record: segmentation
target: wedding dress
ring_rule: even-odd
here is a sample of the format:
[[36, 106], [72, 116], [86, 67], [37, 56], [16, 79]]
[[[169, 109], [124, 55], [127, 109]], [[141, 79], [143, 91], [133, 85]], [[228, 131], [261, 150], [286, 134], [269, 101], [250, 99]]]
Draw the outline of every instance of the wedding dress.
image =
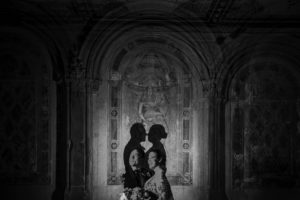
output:
[[170, 185], [165, 175], [165, 172], [158, 166], [154, 169], [155, 173], [145, 184], [144, 189], [144, 190], [155, 195], [157, 198], [157, 200], [174, 200]]

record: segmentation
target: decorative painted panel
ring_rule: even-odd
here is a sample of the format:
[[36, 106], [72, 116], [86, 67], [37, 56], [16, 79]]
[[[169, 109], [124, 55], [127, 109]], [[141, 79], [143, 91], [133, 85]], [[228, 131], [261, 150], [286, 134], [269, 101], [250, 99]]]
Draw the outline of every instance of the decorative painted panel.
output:
[[296, 109], [297, 96], [295, 83], [289, 73], [277, 66], [269, 66], [256, 66], [244, 69], [236, 80], [231, 94], [232, 100], [231, 107], [232, 117], [231, 121], [232, 127], [232, 185], [234, 189], [243, 188], [271, 188], [278, 187], [283, 188], [299, 187], [299, 180], [297, 179], [299, 172], [299, 164], [300, 157], [298, 153], [300, 148], [294, 141], [299, 140], [299, 135], [297, 132], [297, 122], [300, 116], [297, 116]]
[[108, 148], [110, 153], [109, 152], [108, 173], [108, 178], [107, 183], [111, 185], [120, 184], [121, 182], [120, 177], [118, 173], [118, 156], [123, 154], [120, 154], [119, 146], [120, 140], [119, 133], [120, 135], [120, 107], [121, 103], [120, 92], [121, 91], [120, 84], [119, 75], [118, 73], [114, 73], [112, 74], [111, 75], [111, 79], [109, 87], [110, 87], [109, 92], [110, 90], [110, 99], [109, 103], [110, 107], [110, 110], [108, 118], [109, 122], [109, 133], [108, 144], [109, 144]]
[[192, 95], [192, 87], [191, 81], [189, 75], [184, 75], [183, 80], [183, 97], [182, 122], [182, 138], [183, 142], [182, 147], [181, 146], [183, 152], [182, 157], [182, 163], [183, 167], [182, 172], [183, 177], [182, 182], [183, 185], [187, 185], [192, 184], [192, 179], [191, 158], [191, 150], [190, 145], [192, 140], [191, 135], [191, 121], [192, 123], [191, 115], [190, 113], [192, 109], [191, 105]]
[[184, 87], [184, 95], [183, 96], [184, 100], [183, 107], [188, 108], [190, 105], [191, 94], [190, 93], [190, 87]]
[[243, 110], [241, 109], [237, 106], [233, 111], [232, 136], [232, 144], [233, 153], [232, 158], [233, 162], [232, 173], [233, 186], [236, 187], [240, 187], [242, 183], [243, 178], [244, 160], [244, 139], [243, 135], [244, 125], [244, 121]]
[[118, 90], [117, 86], [113, 86], [112, 88], [111, 86], [111, 107], [118, 107], [119, 102], [118, 101]]
[[1, 158], [0, 171], [0, 182], [4, 184], [48, 184], [51, 182], [50, 175], [50, 125], [49, 79], [49, 73], [46, 65], [38, 66], [31, 66], [26, 58], [16, 57], [10, 54], [0, 56], [1, 65], [0, 90], [0, 97], [1, 101], [0, 110], [1, 114], [0, 121], [0, 154]]
[[111, 165], [110, 169], [111, 167], [111, 172], [112, 174], [116, 174], [117, 170], [117, 152], [111, 152]]
[[117, 140], [118, 129], [117, 124], [118, 126], [117, 119], [111, 119], [111, 125], [110, 123], [111, 131], [111, 139], [113, 140]]
[[189, 131], [190, 127], [189, 126], [190, 121], [185, 119], [183, 121], [183, 140], [189, 140]]

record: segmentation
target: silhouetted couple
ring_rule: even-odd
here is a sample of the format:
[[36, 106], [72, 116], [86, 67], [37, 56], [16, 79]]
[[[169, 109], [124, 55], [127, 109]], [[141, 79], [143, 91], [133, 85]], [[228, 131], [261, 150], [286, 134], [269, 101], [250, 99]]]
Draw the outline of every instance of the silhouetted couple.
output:
[[167, 137], [167, 133], [162, 125], [156, 124], [151, 127], [148, 134], [148, 139], [153, 145], [145, 154], [144, 147], [140, 143], [145, 141], [146, 137], [146, 131], [142, 123], [136, 123], [132, 125], [130, 130], [131, 138], [125, 147], [124, 152], [123, 158], [126, 172], [123, 177], [124, 179], [124, 188], [142, 188], [146, 191], [145, 194], [149, 195], [149, 199], [173, 200], [173, 197], [169, 183], [165, 175], [166, 171], [166, 152], [163, 145], [160, 140]]
[[[131, 126], [130, 132], [131, 138], [125, 147], [123, 156], [124, 160], [125, 170], [126, 172], [130, 170], [129, 160], [130, 154], [135, 148], [139, 151], [144, 152], [144, 148], [141, 144], [142, 141], [143, 143], [146, 139], [146, 131], [143, 124], [141, 123], [136, 123]], [[162, 143], [161, 144], [161, 139], [165, 139], [167, 136], [167, 132], [166, 134], [165, 129], [162, 125], [158, 124], [155, 124], [150, 127], [148, 135], [148, 141], [152, 143], [152, 147], [146, 152], [144, 156], [142, 155], [144, 158], [148, 157], [150, 151], [154, 149], [160, 151], [162, 156], [162, 162], [161, 160], [162, 167], [166, 168], [166, 152], [164, 147]], [[144, 159], [141, 164], [143, 168], [148, 168], [147, 165], [146, 161]]]

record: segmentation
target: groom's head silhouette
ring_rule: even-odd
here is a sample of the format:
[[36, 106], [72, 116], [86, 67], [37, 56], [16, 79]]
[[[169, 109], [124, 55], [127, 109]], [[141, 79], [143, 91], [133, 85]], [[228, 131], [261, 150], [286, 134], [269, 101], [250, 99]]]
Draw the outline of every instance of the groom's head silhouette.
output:
[[131, 140], [138, 141], [136, 142], [141, 142], [145, 141], [146, 135], [146, 131], [144, 125], [141, 123], [135, 123], [131, 126], [130, 130]]

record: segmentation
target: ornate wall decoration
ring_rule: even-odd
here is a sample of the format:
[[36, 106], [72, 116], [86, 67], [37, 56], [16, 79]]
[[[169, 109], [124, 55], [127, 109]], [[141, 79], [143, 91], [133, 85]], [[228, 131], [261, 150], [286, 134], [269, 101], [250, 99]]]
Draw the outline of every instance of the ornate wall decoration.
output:
[[166, 122], [166, 116], [168, 108], [167, 102], [167, 98], [165, 97], [164, 93], [155, 91], [155, 90], [152, 85], [150, 85], [143, 89], [143, 93], [139, 101], [139, 116], [141, 120], [142, 121], [149, 127], [154, 124], [162, 124], [166, 127], [168, 127], [167, 123]]
[[234, 87], [231, 93], [232, 97], [231, 110], [232, 114], [231, 122], [232, 126], [231, 130], [232, 134], [232, 185], [234, 189], [243, 188], [271, 188], [278, 187], [285, 188], [296, 187], [299, 180], [296, 178], [299, 173], [299, 163], [300, 157], [298, 153], [299, 149], [295, 142], [299, 140], [299, 134], [297, 134], [297, 125], [298, 117], [296, 111], [296, 107], [297, 91], [295, 83], [291, 75], [280, 67], [275, 65], [261, 65], [247, 68], [240, 72], [238, 77], [235, 81]]
[[109, 87], [110, 95], [109, 103], [110, 107], [110, 112], [108, 117], [109, 121], [109, 136], [108, 140], [109, 148], [109, 158], [108, 176], [107, 183], [111, 185], [120, 184], [121, 184], [120, 175], [119, 173], [118, 175], [118, 163], [117, 161], [118, 157], [123, 156], [122, 152], [119, 151], [120, 135], [120, 122], [121, 118], [120, 116], [121, 104], [122, 102], [120, 96], [121, 85], [120, 84], [120, 77], [118, 73], [112, 73], [110, 79], [110, 83]]
[[135, 91], [139, 91], [138, 108], [138, 112], [140, 120], [147, 126], [147, 130], [152, 124], [162, 124], [168, 131], [168, 126], [166, 117], [169, 107], [169, 102], [167, 94], [170, 89], [177, 84], [175, 77], [170, 77], [170, 74], [175, 73], [163, 68], [160, 59], [161, 59], [156, 53], [150, 53], [142, 56], [140, 63], [133, 67], [131, 67], [135, 69], [127, 69], [125, 72], [125, 76], [124, 78], [127, 86]]
[[2, 103], [0, 106], [1, 113], [0, 122], [0, 149], [1, 163], [0, 171], [1, 183], [10, 184], [50, 184], [51, 180], [50, 177], [50, 140], [50, 122], [49, 73], [46, 65], [33, 67], [30, 62], [24, 58], [16, 56], [12, 54], [5, 54], [0, 57], [2, 65], [1, 69], [0, 86], [0, 98]]

